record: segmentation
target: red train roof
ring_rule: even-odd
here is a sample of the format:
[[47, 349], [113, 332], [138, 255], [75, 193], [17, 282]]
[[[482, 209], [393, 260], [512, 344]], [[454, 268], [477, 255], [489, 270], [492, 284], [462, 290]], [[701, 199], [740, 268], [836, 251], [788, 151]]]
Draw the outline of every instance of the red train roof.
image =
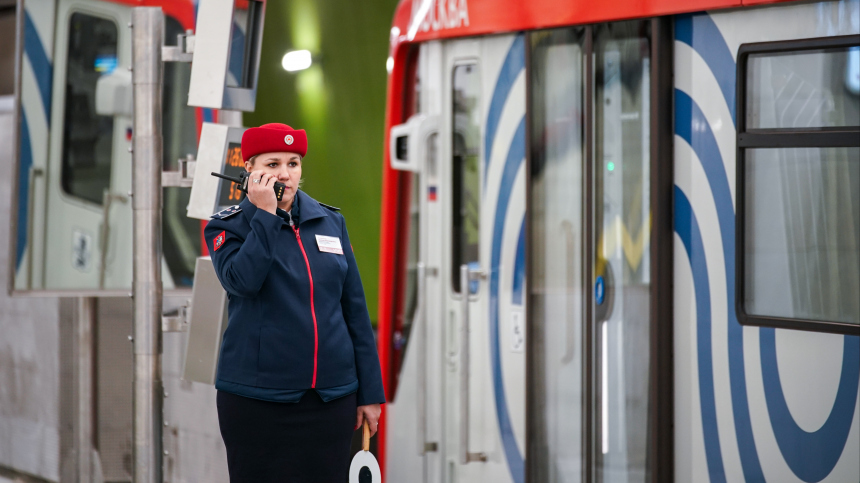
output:
[[192, 0], [106, 0], [111, 3], [117, 3], [127, 5], [133, 7], [161, 7], [164, 13], [178, 20], [185, 29], [195, 29], [195, 7]]
[[417, 42], [435, 39], [481, 35], [493, 33], [527, 30], [659, 16], [782, 1], [778, 0], [654, 0], [574, 1], [552, 0], [400, 0], [394, 16], [391, 35], [392, 51], [402, 42]]

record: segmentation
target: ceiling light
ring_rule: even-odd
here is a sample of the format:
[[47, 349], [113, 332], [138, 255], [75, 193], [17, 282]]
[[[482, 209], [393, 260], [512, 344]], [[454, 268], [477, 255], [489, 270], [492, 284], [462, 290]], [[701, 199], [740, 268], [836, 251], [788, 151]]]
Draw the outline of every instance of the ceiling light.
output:
[[292, 51], [285, 54], [282, 60], [282, 67], [287, 71], [293, 72], [303, 70], [309, 68], [312, 63], [312, 57], [310, 51], [306, 50], [299, 50], [297, 51]]

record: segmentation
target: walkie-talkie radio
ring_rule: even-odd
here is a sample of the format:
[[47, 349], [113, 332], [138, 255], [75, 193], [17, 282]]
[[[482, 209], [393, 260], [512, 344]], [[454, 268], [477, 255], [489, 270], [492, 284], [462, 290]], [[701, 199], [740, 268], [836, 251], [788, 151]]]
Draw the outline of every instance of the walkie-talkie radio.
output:
[[[247, 194], [247, 186], [250, 174], [246, 171], [241, 171], [238, 176], [238, 179], [233, 177], [214, 172], [211, 172], [211, 175], [230, 181], [237, 184], [237, 189]], [[273, 186], [276, 197], [278, 201], [281, 201], [286, 187], [285, 184], [276, 181]]]

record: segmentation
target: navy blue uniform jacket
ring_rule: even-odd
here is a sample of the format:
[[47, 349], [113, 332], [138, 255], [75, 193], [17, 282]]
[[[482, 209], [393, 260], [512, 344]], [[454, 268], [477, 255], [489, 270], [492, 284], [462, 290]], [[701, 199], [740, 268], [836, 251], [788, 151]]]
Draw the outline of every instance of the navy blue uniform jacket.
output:
[[[362, 285], [343, 216], [332, 209], [325, 208], [302, 191], [298, 191], [299, 224], [293, 228], [281, 217], [256, 208], [247, 198], [240, 203], [238, 212], [225, 211], [213, 216], [205, 228], [204, 234], [217, 275], [228, 294], [229, 323], [223, 337], [217, 372], [217, 380], [251, 387], [295, 390], [345, 387], [358, 381], [357, 405], [385, 402], [378, 355]], [[339, 238], [343, 254], [320, 251], [317, 235]]]

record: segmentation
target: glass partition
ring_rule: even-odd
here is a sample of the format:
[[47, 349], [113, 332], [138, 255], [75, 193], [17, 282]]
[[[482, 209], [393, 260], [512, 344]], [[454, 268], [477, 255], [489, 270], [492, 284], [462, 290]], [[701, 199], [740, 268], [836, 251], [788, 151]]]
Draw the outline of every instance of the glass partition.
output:
[[530, 296], [528, 302], [532, 344], [529, 350], [534, 351], [534, 397], [542, 410], [535, 415], [532, 430], [533, 445], [528, 457], [542, 460], [529, 463], [537, 470], [536, 481], [557, 482], [581, 482], [583, 459], [582, 448], [583, 296], [582, 275], [583, 206], [582, 181], [584, 148], [583, 117], [584, 108], [583, 29], [573, 29], [536, 33], [531, 37], [530, 102], [531, 111], [530, 234], [528, 245], [532, 258], [528, 275]]
[[596, 429], [599, 437], [595, 444], [597, 482], [645, 482], [647, 473], [650, 323], [650, 46], [646, 22], [623, 22], [596, 27], [594, 39], [594, 204], [593, 208], [595, 249], [593, 291], [596, 340], [594, 367], [596, 398]]

